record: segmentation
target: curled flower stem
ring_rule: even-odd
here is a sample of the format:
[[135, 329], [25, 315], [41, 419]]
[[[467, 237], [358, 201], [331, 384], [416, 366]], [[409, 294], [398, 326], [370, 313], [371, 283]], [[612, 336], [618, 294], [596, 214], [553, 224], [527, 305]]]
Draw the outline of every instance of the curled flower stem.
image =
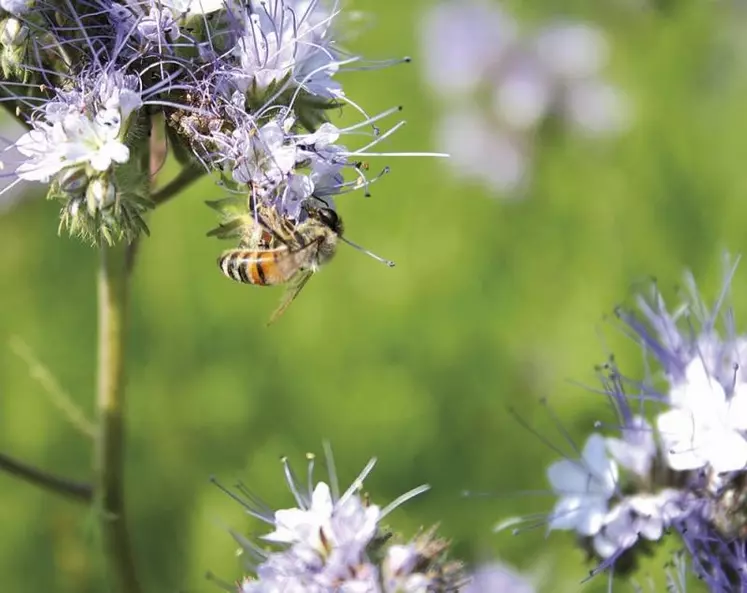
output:
[[50, 474], [39, 469], [14, 459], [0, 452], [0, 470], [29, 483], [40, 487], [53, 493], [68, 497], [83, 503], [90, 503], [93, 499], [93, 491], [90, 485], [73, 481]]
[[180, 171], [178, 175], [162, 188], [154, 193], [151, 198], [156, 206], [160, 205], [177, 195], [185, 188], [205, 174], [205, 170], [197, 165], [192, 166], [186, 166]]
[[99, 311], [98, 393], [97, 398], [98, 422], [94, 468], [96, 479], [96, 491], [99, 508], [105, 558], [115, 589], [121, 593], [139, 593], [141, 589], [137, 580], [126, 522], [124, 498], [124, 438], [125, 386], [124, 351], [126, 332], [126, 309], [128, 292], [129, 270], [126, 246], [109, 247], [102, 244], [100, 248], [100, 263], [98, 283]]

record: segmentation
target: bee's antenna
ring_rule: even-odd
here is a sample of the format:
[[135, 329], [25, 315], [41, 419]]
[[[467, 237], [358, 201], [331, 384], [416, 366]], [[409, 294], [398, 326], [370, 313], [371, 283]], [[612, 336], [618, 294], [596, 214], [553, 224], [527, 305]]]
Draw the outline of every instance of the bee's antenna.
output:
[[395, 262], [386, 259], [379, 256], [357, 244], [353, 242], [342, 236], [338, 237], [344, 242], [356, 249], [368, 255], [378, 261], [385, 264], [389, 267], [395, 267]]

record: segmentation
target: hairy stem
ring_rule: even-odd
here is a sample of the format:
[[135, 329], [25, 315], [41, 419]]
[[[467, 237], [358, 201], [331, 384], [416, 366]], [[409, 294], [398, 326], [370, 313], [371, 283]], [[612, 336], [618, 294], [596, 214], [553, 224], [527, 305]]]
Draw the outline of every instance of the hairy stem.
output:
[[98, 363], [98, 392], [97, 396], [98, 428], [95, 456], [96, 496], [99, 508], [105, 558], [115, 589], [121, 593], [140, 593], [126, 523], [124, 496], [124, 441], [125, 385], [124, 352], [126, 332], [126, 311], [128, 292], [129, 270], [126, 246], [120, 245], [113, 247], [101, 245], [98, 284], [99, 312]]
[[205, 170], [196, 164], [191, 166], [186, 166], [178, 173], [176, 177], [167, 184], [152, 195], [152, 200], [157, 206], [162, 204], [178, 194], [185, 188], [205, 174]]
[[80, 502], [89, 503], [93, 500], [93, 490], [90, 485], [70, 480], [53, 475], [0, 453], [0, 470], [50, 492], [72, 498]]

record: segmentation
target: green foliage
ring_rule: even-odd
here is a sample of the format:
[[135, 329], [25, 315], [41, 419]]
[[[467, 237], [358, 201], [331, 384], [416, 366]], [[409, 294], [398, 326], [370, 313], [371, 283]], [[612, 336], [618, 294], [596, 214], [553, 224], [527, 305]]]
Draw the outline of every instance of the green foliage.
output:
[[[589, 567], [568, 534], [491, 534], [491, 525], [507, 516], [549, 511], [554, 500], [521, 494], [546, 488], [544, 470], [558, 455], [507, 411], [512, 408], [544, 437], [567, 451], [571, 449], [539, 400], [544, 396], [576, 442], [583, 442], [595, 420], [611, 420], [605, 401], [568, 380], [594, 385], [592, 367], [613, 352], [628, 376], [643, 373], [640, 351], [604, 319], [654, 275], [672, 299], [683, 268], [691, 268], [706, 294], [716, 294], [722, 249], [742, 254], [747, 247], [747, 179], [744, 174], [747, 134], [745, 54], [714, 3], [698, 2], [653, 12], [630, 11], [611, 1], [603, 3], [565, 2], [575, 16], [586, 14], [609, 29], [614, 45], [612, 78], [630, 93], [636, 124], [624, 138], [601, 145], [561, 136], [540, 144], [531, 192], [520, 202], [495, 200], [479, 187], [454, 182], [443, 159], [387, 159], [393, 173], [375, 187], [371, 200], [354, 193], [338, 202], [350, 238], [398, 262], [391, 270], [342, 245], [337, 259], [320, 273], [276, 325], [264, 327], [281, 291], [228, 282], [214, 264], [221, 245], [204, 237], [216, 220], [204, 200], [226, 197], [209, 178], [150, 216], [151, 236], [140, 245], [131, 312], [127, 492], [135, 553], [147, 592], [216, 591], [202, 576], [209, 570], [230, 581], [241, 574], [229, 530], [263, 529], [207, 480], [213, 474], [228, 483], [240, 478], [274, 506], [291, 505], [278, 460], [282, 453], [300, 461], [305, 451], [320, 451], [323, 438], [332, 442], [342, 483], [352, 479], [371, 455], [380, 463], [366, 484], [376, 501], [385, 501], [428, 481], [434, 489], [400, 509], [388, 520], [405, 534], [437, 522], [465, 560], [499, 557], [545, 579], [545, 591], [578, 591]], [[21, 335], [90, 417], [93, 409], [95, 334], [94, 250], [56, 235], [57, 208], [36, 198], [0, 218], [0, 340]], [[107, 592], [88, 511], [0, 474], [0, 570], [4, 591]], [[409, 109], [409, 126], [391, 138], [386, 150], [427, 150], [438, 108], [417, 75], [416, 7], [390, 0], [358, 4], [378, 21], [353, 47], [371, 57], [415, 54], [415, 62], [380, 72], [348, 75], [345, 90], [373, 113], [399, 103]], [[24, 364], [0, 344], [0, 450], [79, 480], [90, 475], [90, 442], [63, 420]], [[733, 283], [738, 326], [747, 330], [747, 270], [742, 264]], [[660, 573], [666, 553], [645, 562], [637, 577]], [[549, 4], [534, 1], [521, 9], [531, 16], [546, 15]], [[585, 591], [606, 591], [606, 576], [585, 584]], [[494, 493], [494, 497], [463, 499], [463, 489]], [[615, 591], [633, 590], [622, 582]]]

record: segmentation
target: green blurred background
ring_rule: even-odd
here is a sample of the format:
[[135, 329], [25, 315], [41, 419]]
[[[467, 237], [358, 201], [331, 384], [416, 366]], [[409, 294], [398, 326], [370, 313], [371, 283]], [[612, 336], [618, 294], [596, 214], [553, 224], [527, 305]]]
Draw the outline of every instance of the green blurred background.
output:
[[[744, 16], [721, 2], [671, 2], [664, 8], [642, 12], [616, 2], [518, 0], [507, 6], [531, 23], [559, 13], [592, 20], [609, 32], [614, 51], [608, 77], [627, 92], [635, 113], [634, 126], [619, 140], [599, 144], [561, 135], [539, 140], [531, 190], [523, 202], [501, 202], [476, 185], [456, 184], [442, 159], [386, 159], [393, 172], [375, 187], [371, 200], [356, 193], [338, 201], [351, 238], [398, 263], [390, 270], [345, 246], [274, 327], [264, 326], [282, 291], [236, 285], [220, 275], [214, 260], [224, 245], [204, 235], [216, 222], [204, 201], [222, 196], [211, 180], [205, 180], [151, 216], [152, 237], [143, 242], [132, 294], [126, 490], [137, 563], [147, 592], [216, 591], [203, 577], [209, 570], [230, 581], [241, 575], [228, 527], [247, 532], [254, 528], [238, 506], [207, 481], [212, 474], [228, 485], [240, 479], [276, 507], [291, 505], [278, 458], [287, 454], [302, 471], [306, 451], [320, 452], [324, 438], [332, 443], [342, 484], [349, 483], [372, 455], [380, 461], [366, 485], [374, 501], [383, 504], [424, 481], [434, 487], [391, 517], [404, 534], [438, 521], [460, 556], [470, 561], [501, 559], [540, 579], [542, 591], [578, 591], [589, 567], [567, 533], [493, 534], [494, 523], [508, 516], [550, 511], [554, 498], [523, 493], [546, 490], [545, 469], [558, 455], [519, 424], [510, 408], [565, 450], [570, 448], [540, 400], [544, 396], [574, 440], [582, 444], [596, 420], [609, 417], [604, 400], [570, 382], [594, 383], [593, 367], [613, 352], [628, 375], [641, 376], [640, 352], [604, 318], [654, 275], [671, 297], [685, 267], [692, 270], [706, 294], [713, 297], [720, 283], [722, 251], [745, 251], [747, 212], [747, 77], [739, 32]], [[16, 335], [27, 344], [92, 418], [96, 344], [95, 251], [56, 234], [58, 207], [36, 196], [0, 217], [0, 450], [76, 479], [88, 478], [92, 444], [67, 423], [6, 342]], [[106, 592], [92, 512], [0, 474], [0, 580], [3, 592]], [[408, 124], [383, 149], [397, 151], [432, 149], [431, 127], [440, 107], [418, 72], [417, 19], [428, 3], [360, 0], [353, 5], [375, 20], [350, 46], [371, 59], [413, 54], [416, 62], [378, 72], [352, 73], [343, 80], [347, 93], [373, 113], [403, 103]], [[747, 319], [747, 271], [742, 266], [734, 282], [736, 319]], [[643, 565], [639, 578], [658, 572], [666, 553]], [[606, 591], [606, 576], [584, 585], [586, 591]], [[490, 492], [490, 497], [463, 498], [462, 489]]]

